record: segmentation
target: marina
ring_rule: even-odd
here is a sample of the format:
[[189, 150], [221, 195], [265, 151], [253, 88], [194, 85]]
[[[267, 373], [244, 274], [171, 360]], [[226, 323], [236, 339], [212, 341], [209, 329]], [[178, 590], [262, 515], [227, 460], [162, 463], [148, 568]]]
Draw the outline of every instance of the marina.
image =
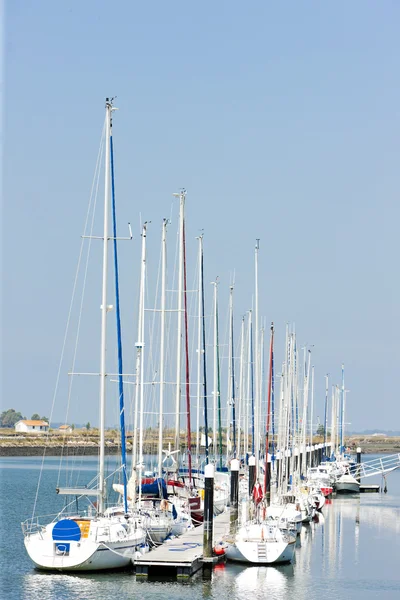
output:
[[400, 600], [400, 407], [396, 391], [399, 359], [398, 186], [400, 7], [396, 2], [307, 3], [239, 2], [116, 3], [41, 0], [35, 3], [8, 2], [4, 10], [4, 71], [7, 85], [4, 162], [2, 376], [0, 436], [0, 600]]
[[[12, 502], [23, 478], [28, 487], [34, 482], [41, 464], [37, 458], [0, 458], [1, 487], [0, 492], [1, 504], [9, 519], [0, 521], [0, 533], [2, 540], [6, 534], [10, 540], [7, 550], [0, 555], [0, 580], [4, 597], [15, 600], [35, 597], [39, 589], [43, 599], [58, 598], [65, 600], [70, 597], [88, 600], [107, 600], [118, 589], [119, 598], [126, 600], [139, 595], [150, 600], [157, 600], [161, 594], [183, 600], [189, 592], [192, 600], [203, 600], [214, 595], [222, 600], [242, 600], [249, 593], [264, 595], [267, 591], [269, 596], [277, 600], [288, 594], [295, 594], [301, 599], [316, 598], [321, 594], [331, 600], [344, 592], [354, 600], [378, 597], [388, 600], [396, 600], [400, 590], [400, 579], [396, 565], [399, 550], [400, 522], [400, 470], [387, 475], [388, 492], [378, 494], [361, 494], [357, 497], [335, 497], [326, 504], [316, 520], [303, 526], [297, 541], [294, 562], [279, 566], [252, 566], [223, 562], [212, 568], [209, 574], [200, 567], [192, 577], [177, 578], [176, 569], [158, 574], [150, 569], [148, 578], [137, 577], [134, 568], [117, 572], [67, 575], [41, 572], [33, 569], [21, 543], [19, 531], [21, 516], [29, 500], [23, 496], [18, 504]], [[49, 502], [53, 497], [51, 486], [52, 475], [59, 461], [55, 458], [47, 458], [43, 475]], [[93, 457], [84, 460], [86, 470], [95, 468]]]

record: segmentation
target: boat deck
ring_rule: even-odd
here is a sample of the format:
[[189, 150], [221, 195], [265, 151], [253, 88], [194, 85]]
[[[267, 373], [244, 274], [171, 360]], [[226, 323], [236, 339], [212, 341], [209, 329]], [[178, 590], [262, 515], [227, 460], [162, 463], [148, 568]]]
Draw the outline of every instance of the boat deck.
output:
[[[202, 567], [206, 563], [218, 562], [218, 557], [209, 561], [207, 559], [203, 560], [203, 525], [191, 530], [179, 537], [167, 541], [152, 550], [148, 553], [134, 560], [134, 565], [136, 569], [136, 577], [147, 577], [150, 575], [173, 574], [175, 571], [177, 578], [187, 578], [191, 576]], [[229, 532], [230, 514], [228, 510], [213, 518], [213, 539], [218, 540]]]

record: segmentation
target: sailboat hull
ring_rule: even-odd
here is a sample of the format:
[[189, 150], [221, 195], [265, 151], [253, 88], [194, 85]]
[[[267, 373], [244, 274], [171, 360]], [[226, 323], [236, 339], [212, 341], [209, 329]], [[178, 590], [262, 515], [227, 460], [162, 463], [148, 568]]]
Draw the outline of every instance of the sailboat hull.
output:
[[90, 542], [84, 542], [80, 547], [78, 542], [70, 543], [68, 556], [64, 553], [58, 553], [51, 540], [47, 541], [42, 541], [33, 538], [25, 540], [25, 546], [29, 556], [37, 568], [42, 570], [63, 571], [96, 571], [123, 568], [129, 566], [139, 547], [130, 542], [122, 543], [113, 543], [101, 544]]
[[350, 482], [337, 482], [336, 485], [336, 493], [341, 494], [359, 494], [360, 492], [360, 486], [358, 483]]
[[291, 562], [293, 558], [295, 549], [295, 541], [289, 543], [282, 541], [269, 541], [238, 541], [228, 545], [225, 552], [227, 560], [255, 564], [275, 564]]
[[338, 478], [335, 485], [336, 493], [343, 494], [359, 494], [360, 490], [360, 484], [353, 476], [348, 474], [345, 474]]
[[[104, 517], [96, 520], [84, 520], [66, 519], [47, 525], [34, 532], [26, 532], [24, 540], [25, 547], [29, 556], [37, 568], [44, 570], [69, 571], [96, 571], [123, 568], [129, 565], [137, 552], [145, 547], [145, 532], [141, 528], [123, 524], [117, 520]], [[60, 524], [64, 525], [60, 529]]]

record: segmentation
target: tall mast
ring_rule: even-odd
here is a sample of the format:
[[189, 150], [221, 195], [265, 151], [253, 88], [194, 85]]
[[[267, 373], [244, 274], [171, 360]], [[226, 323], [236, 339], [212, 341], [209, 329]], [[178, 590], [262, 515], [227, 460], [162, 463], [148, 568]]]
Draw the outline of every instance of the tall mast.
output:
[[238, 425], [237, 429], [238, 433], [237, 437], [238, 437], [237, 445], [238, 447], [238, 456], [240, 457], [241, 450], [242, 422], [244, 418], [244, 396], [245, 398], [244, 389], [244, 347], [245, 325], [244, 317], [243, 315], [241, 326], [241, 341], [240, 358], [239, 381], [239, 388], [238, 411], [238, 415], [237, 419]]
[[162, 259], [161, 304], [161, 322], [160, 345], [160, 377], [159, 420], [159, 433], [158, 456], [158, 476], [162, 478], [162, 459], [163, 429], [163, 412], [165, 383], [164, 379], [165, 365], [165, 319], [166, 297], [166, 238], [168, 219], [164, 218], [162, 228]]
[[231, 378], [230, 388], [231, 392], [232, 416], [232, 426], [233, 448], [233, 456], [235, 459], [237, 455], [236, 436], [236, 423], [235, 390], [235, 381], [234, 358], [234, 331], [233, 308], [233, 293], [234, 287], [233, 284], [230, 288], [230, 358], [231, 366], [230, 370]]
[[214, 332], [213, 355], [214, 368], [213, 375], [213, 386], [214, 390], [213, 395], [213, 451], [215, 463], [217, 459], [217, 424], [218, 382], [218, 370], [217, 361], [218, 357], [217, 352], [217, 296], [218, 276], [215, 282], [213, 282], [214, 288], [213, 300], [214, 306]]
[[342, 364], [342, 382], [341, 387], [340, 408], [340, 446], [339, 453], [342, 454], [343, 448], [343, 440], [344, 418], [344, 399], [345, 393], [344, 372], [344, 364]]
[[180, 450], [180, 410], [181, 388], [181, 373], [182, 351], [182, 316], [183, 308], [182, 304], [183, 298], [183, 246], [184, 224], [185, 201], [186, 193], [184, 189], [178, 194], [174, 194], [175, 197], [179, 197], [180, 204], [179, 217], [179, 256], [178, 279], [178, 316], [177, 339], [177, 360], [176, 383], [176, 394], [175, 409], [176, 413], [175, 430], [175, 450]]
[[183, 226], [183, 245], [184, 287], [184, 312], [185, 334], [185, 354], [186, 376], [186, 393], [187, 437], [188, 465], [189, 484], [192, 479], [192, 466], [191, 443], [191, 416], [190, 393], [189, 361], [189, 349], [188, 326], [188, 315], [187, 292], [187, 276], [186, 253], [185, 226], [185, 220]]
[[197, 344], [197, 398], [196, 421], [196, 458], [197, 464], [199, 464], [200, 450], [200, 408], [201, 386], [201, 376], [202, 350], [201, 346], [202, 334], [202, 271], [201, 267], [202, 253], [202, 242], [203, 236], [201, 235], [197, 238], [199, 242], [198, 255], [198, 321]]
[[210, 463], [209, 462], [209, 452], [208, 429], [208, 418], [207, 395], [207, 380], [206, 357], [206, 347], [205, 324], [205, 305], [204, 282], [204, 266], [203, 243], [203, 239], [201, 239], [201, 263], [200, 267], [201, 273], [201, 287], [202, 309], [201, 313], [202, 315], [202, 341], [203, 345], [202, 349], [203, 361], [203, 379], [204, 401], [204, 414], [205, 436], [205, 448], [206, 464]]
[[255, 325], [254, 323], [255, 331], [255, 413], [254, 417], [255, 421], [255, 446], [256, 468], [256, 472], [258, 477], [259, 469], [260, 441], [260, 373], [259, 350], [259, 318], [258, 295], [258, 265], [259, 243], [259, 239], [257, 239], [255, 249]]
[[332, 405], [331, 408], [331, 456], [336, 453], [336, 442], [337, 420], [336, 394], [336, 386], [332, 385], [331, 394]]
[[108, 261], [109, 220], [110, 200], [110, 148], [111, 114], [113, 109], [112, 100], [106, 98], [106, 120], [105, 143], [105, 185], [104, 208], [103, 252], [102, 289], [101, 322], [101, 340], [100, 363], [100, 420], [99, 424], [100, 434], [99, 479], [99, 489], [100, 493], [99, 502], [99, 513], [104, 514], [106, 489], [105, 478], [105, 410], [106, 388], [106, 342], [107, 320], [107, 283]]
[[[314, 390], [314, 366], [312, 366], [311, 371], [311, 400], [310, 421], [310, 446], [314, 445], [313, 444], [313, 420]], [[310, 455], [311, 457], [311, 453], [310, 451]]]
[[113, 147], [112, 126], [112, 120], [110, 126], [110, 147], [111, 169], [112, 212], [113, 230], [114, 263], [115, 287], [116, 319], [118, 352], [118, 380], [119, 396], [120, 418], [121, 444], [121, 461], [124, 496], [124, 509], [126, 515], [128, 511], [127, 486], [126, 451], [125, 416], [123, 380], [123, 366], [122, 343], [121, 327], [120, 308], [119, 281], [118, 259], [117, 236], [116, 206]]
[[140, 303], [141, 309], [139, 316], [140, 324], [140, 336], [137, 343], [137, 347], [140, 352], [140, 363], [139, 386], [140, 391], [139, 410], [139, 503], [141, 500], [141, 487], [143, 464], [143, 426], [144, 404], [144, 359], [143, 355], [144, 341], [144, 318], [145, 310], [144, 306], [145, 300], [145, 286], [146, 264], [146, 239], [147, 223], [144, 223], [142, 231], [142, 254], [141, 277], [140, 289], [141, 297]]
[[325, 391], [325, 397], [324, 418], [324, 440], [323, 459], [325, 460], [327, 455], [326, 451], [327, 431], [327, 416], [328, 400], [329, 380], [329, 376], [328, 373], [325, 377], [325, 384], [326, 382]]
[[256, 435], [255, 426], [254, 385], [254, 371], [253, 348], [253, 332], [252, 311], [249, 311], [249, 359], [250, 375], [251, 407], [251, 419], [252, 441], [252, 455], [256, 456], [255, 455], [255, 439]]
[[269, 353], [269, 364], [268, 387], [268, 400], [267, 404], [266, 427], [266, 436], [265, 459], [265, 469], [264, 490], [264, 494], [268, 494], [270, 487], [270, 479], [271, 475], [268, 471], [268, 464], [269, 442], [270, 426], [271, 404], [272, 385], [273, 365], [273, 353], [274, 331], [274, 326], [272, 322], [271, 324], [270, 348]]

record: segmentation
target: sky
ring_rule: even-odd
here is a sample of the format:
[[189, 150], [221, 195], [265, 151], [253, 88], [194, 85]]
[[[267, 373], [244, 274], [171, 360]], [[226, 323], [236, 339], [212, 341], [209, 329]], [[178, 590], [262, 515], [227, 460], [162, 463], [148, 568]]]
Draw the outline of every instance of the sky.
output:
[[[400, 60], [400, 4], [394, 0], [272, 2], [267, 0], [202, 2], [64, 0], [5, 1], [3, 60], [5, 88], [3, 118], [2, 278], [2, 410], [13, 407], [29, 418], [34, 413], [50, 415], [83, 227], [104, 118], [104, 97], [117, 95], [114, 128], [119, 235], [127, 235], [127, 221], [133, 225], [134, 241], [121, 244], [121, 296], [124, 301], [124, 344], [127, 369], [133, 369], [140, 254], [140, 222], [149, 219], [148, 270], [156, 280], [162, 219], [171, 216], [171, 256], [176, 246], [177, 204], [171, 193], [187, 189], [188, 281], [195, 283], [196, 236], [204, 229], [207, 306], [211, 312], [211, 283], [218, 275], [222, 321], [226, 320], [230, 284], [234, 279], [236, 348], [242, 315], [251, 308], [254, 294], [254, 245], [259, 237], [260, 311], [268, 330], [270, 321], [275, 323], [277, 371], [282, 360], [286, 323], [295, 324], [299, 346], [312, 345], [312, 362], [315, 367], [315, 413], [322, 420], [326, 373], [332, 383], [340, 383], [341, 363], [345, 365], [347, 396], [346, 421], [348, 430], [400, 429], [397, 377], [399, 360], [399, 258]], [[77, 369], [97, 371], [101, 252], [97, 244], [88, 283], [89, 327], [81, 330], [82, 354]], [[96, 423], [98, 381], [92, 378], [92, 391], [85, 390], [68, 413], [54, 406], [53, 420]], [[71, 363], [61, 370], [60, 383], [64, 397]], [[117, 422], [111, 409], [107, 422]]]

